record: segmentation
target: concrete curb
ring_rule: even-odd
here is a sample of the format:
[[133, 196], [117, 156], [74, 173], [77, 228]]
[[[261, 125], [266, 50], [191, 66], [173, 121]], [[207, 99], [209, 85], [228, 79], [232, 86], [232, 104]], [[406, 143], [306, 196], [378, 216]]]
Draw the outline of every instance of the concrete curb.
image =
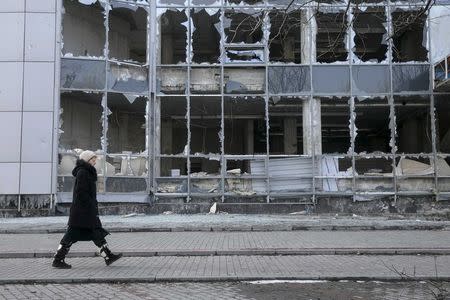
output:
[[[143, 257], [166, 256], [256, 256], [274, 256], [287, 255], [291, 256], [326, 255], [450, 255], [450, 248], [302, 248], [296, 249], [292, 248], [290, 249], [249, 249], [227, 250], [125, 250], [117, 249], [117, 252], [121, 252], [126, 257]], [[29, 258], [52, 258], [55, 251], [37, 251], [35, 252], [4, 252], [0, 253], [0, 259]], [[68, 257], [95, 257], [99, 256], [97, 252], [91, 251], [73, 251], [68, 254]]]
[[[112, 227], [104, 226], [108, 231], [116, 233], [119, 232], [200, 232], [208, 231], [217, 232], [246, 232], [250, 231], [261, 232], [286, 231], [367, 231], [382, 230], [386, 231], [393, 230], [397, 231], [408, 230], [433, 230], [435, 231], [450, 230], [450, 226], [442, 225], [427, 225], [422, 225], [406, 226], [390, 225], [358, 225], [354, 226], [338, 225], [334, 226], [328, 225], [323, 226], [317, 225], [303, 226], [299, 225], [285, 226], [258, 226], [228, 227], [153, 227]], [[34, 229], [30, 228], [20, 229], [0, 229], [0, 234], [48, 234], [63, 233], [67, 230], [65, 226], [60, 228], [48, 229]]]
[[258, 277], [252, 276], [239, 276], [229, 275], [231, 276], [191, 277], [137, 277], [93, 278], [73, 278], [69, 279], [53, 278], [42, 279], [22, 278], [0, 278], [0, 285], [13, 284], [70, 284], [93, 283], [153, 283], [176, 282], [243, 282], [265, 280], [313, 280], [336, 281], [346, 280], [347, 281], [370, 281], [395, 282], [440, 281], [450, 281], [450, 276], [435, 277], [433, 276], [424, 276], [408, 277], [402, 278], [398, 276], [359, 276], [352, 277], [322, 276], [262, 276]]

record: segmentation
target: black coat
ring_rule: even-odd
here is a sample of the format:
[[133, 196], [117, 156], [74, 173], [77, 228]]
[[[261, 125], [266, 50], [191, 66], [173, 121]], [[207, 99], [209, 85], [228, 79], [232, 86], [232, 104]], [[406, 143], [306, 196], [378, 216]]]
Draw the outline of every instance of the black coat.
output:
[[96, 170], [93, 166], [82, 160], [77, 160], [76, 165], [72, 173], [75, 179], [72, 204], [70, 210], [70, 215], [68, 225], [72, 227], [83, 228], [88, 228], [92, 229], [97, 228], [101, 228], [102, 226], [98, 216], [98, 204], [96, 194], [96, 188], [97, 174]]

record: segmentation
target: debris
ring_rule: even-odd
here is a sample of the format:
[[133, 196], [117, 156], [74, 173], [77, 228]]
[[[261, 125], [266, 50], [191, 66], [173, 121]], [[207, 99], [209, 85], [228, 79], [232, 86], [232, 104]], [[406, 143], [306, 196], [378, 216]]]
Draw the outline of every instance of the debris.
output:
[[305, 215], [308, 213], [305, 211], [298, 211], [300, 212], [296, 212], [288, 213], [291, 215]]
[[175, 214], [171, 211], [167, 211], [163, 212], [163, 215], [170, 215]]
[[143, 213], [130, 213], [132, 214], [123, 215], [122, 218], [127, 218], [141, 216], [145, 216], [145, 214]]
[[210, 209], [209, 213], [211, 214], [215, 214], [217, 211], [217, 202], [215, 202]]

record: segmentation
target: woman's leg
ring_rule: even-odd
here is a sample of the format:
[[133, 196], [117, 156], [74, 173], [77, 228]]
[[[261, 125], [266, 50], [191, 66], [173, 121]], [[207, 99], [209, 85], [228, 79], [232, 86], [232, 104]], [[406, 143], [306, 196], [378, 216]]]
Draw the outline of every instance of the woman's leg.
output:
[[66, 269], [71, 268], [71, 265], [65, 263], [65, 258], [69, 251], [71, 246], [74, 242], [72, 240], [71, 232], [70, 227], [66, 232], [62, 239], [61, 238], [60, 244], [54, 256], [54, 260], [53, 261], [52, 266], [56, 268], [61, 268]]
[[94, 238], [93, 241], [95, 245], [99, 248], [100, 255], [104, 258], [106, 264], [109, 265], [116, 261], [122, 257], [122, 253], [116, 254], [112, 253], [108, 246], [108, 245], [104, 237], [104, 236], [99, 233], [98, 235], [94, 234]]

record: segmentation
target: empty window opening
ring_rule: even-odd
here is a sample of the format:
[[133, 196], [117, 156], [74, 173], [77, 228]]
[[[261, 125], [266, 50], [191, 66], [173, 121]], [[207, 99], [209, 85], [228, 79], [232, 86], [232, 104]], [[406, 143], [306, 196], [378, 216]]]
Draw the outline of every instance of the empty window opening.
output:
[[187, 17], [184, 10], [183, 11], [173, 10], [168, 10], [162, 14], [160, 18], [161, 34], [161, 45], [160, 54], [161, 64], [169, 64], [186, 63], [187, 36], [187, 27], [183, 23], [187, 22]]
[[216, 154], [221, 152], [221, 99], [217, 97], [213, 98], [207, 97], [192, 97], [190, 102], [191, 106], [190, 108], [191, 118], [190, 127], [191, 125], [191, 154], [200, 153], [207, 154], [214, 153]]
[[147, 99], [144, 97], [138, 97], [131, 95], [127, 95], [116, 93], [108, 93], [107, 101], [109, 110], [108, 121], [108, 153], [136, 153], [141, 154], [145, 151], [146, 129], [146, 111]]
[[450, 103], [448, 95], [440, 95], [442, 96], [437, 96], [435, 101], [436, 105], [436, 119], [437, 141], [437, 148], [439, 152], [444, 153], [450, 153], [450, 122], [447, 121], [450, 120]]
[[303, 124], [302, 122], [303, 100], [296, 98], [288, 98], [272, 97], [269, 102], [269, 146], [270, 154], [285, 154], [289, 155], [298, 154], [303, 154]]
[[191, 14], [194, 27], [195, 28], [192, 34], [193, 57], [192, 60], [196, 63], [202, 63], [206, 62], [211, 63], [217, 63], [220, 56], [220, 35], [218, 30], [219, 24], [220, 11], [217, 11], [215, 14], [211, 15], [204, 9], [198, 10], [191, 9]]
[[264, 99], [260, 98], [230, 98], [226, 97], [224, 104], [225, 131], [224, 135], [225, 153], [228, 154], [238, 154], [242, 155], [247, 154], [262, 154], [266, 153], [266, 131], [265, 106]]
[[355, 47], [354, 52], [357, 57], [364, 62], [369, 61], [374, 61], [381, 62], [386, 59], [388, 46], [386, 41], [387, 33], [385, 26], [386, 22], [387, 22], [384, 8], [368, 8], [364, 11], [357, 9], [354, 10], [354, 15], [353, 28], [355, 32], [355, 39], [354, 37]]
[[263, 3], [263, 0], [227, 0], [227, 3], [230, 4], [242, 4], [240, 3], [251, 5], [262, 3]]
[[355, 139], [355, 152], [358, 153], [365, 152], [369, 153], [374, 152], [379, 152], [390, 153], [391, 151], [389, 144], [391, 140], [390, 117], [390, 108], [387, 99], [363, 99], [365, 100], [355, 99], [355, 125], [357, 132]]
[[351, 138], [349, 126], [350, 122], [350, 106], [347, 98], [339, 99], [322, 98], [321, 101], [321, 122], [322, 152], [325, 153], [346, 153], [349, 151]]
[[316, 47], [316, 56], [317, 62], [328, 63], [339, 61], [346, 61], [348, 56], [348, 52], [346, 48], [345, 38], [348, 25], [346, 13], [331, 13], [317, 12], [315, 16], [317, 24]]
[[103, 130], [102, 121], [102, 115], [103, 111], [102, 104], [102, 94], [95, 93], [73, 92], [61, 93], [61, 128], [62, 132], [59, 143], [61, 150], [69, 151], [76, 149], [89, 149], [94, 151], [102, 149], [101, 140]]
[[242, 43], [251, 44], [261, 42], [263, 35], [262, 27], [262, 23], [263, 15], [259, 12], [247, 13], [241, 12], [237, 12], [234, 10], [229, 10], [225, 12], [224, 29], [226, 37], [226, 43]]
[[280, 10], [273, 10], [269, 13], [270, 23], [269, 52], [269, 60], [273, 62], [291, 62], [300, 64], [302, 61], [301, 31], [302, 27], [302, 12], [298, 10], [292, 12], [286, 13]]
[[188, 136], [186, 115], [187, 111], [187, 100], [183, 97], [165, 97], [160, 99], [161, 106], [160, 113], [161, 117], [160, 150], [160, 154], [183, 154], [187, 155], [187, 134]]
[[227, 56], [226, 62], [263, 62], [264, 60], [264, 48], [247, 48], [243, 49], [238, 47], [228, 47], [226, 50], [226, 58]]
[[429, 97], [411, 96], [409, 97], [394, 97], [394, 102], [396, 122], [396, 144], [399, 152], [404, 153], [429, 153], [432, 151], [431, 142], [432, 137], [431, 132], [430, 103]]
[[112, 9], [109, 13], [109, 57], [120, 60], [129, 60], [142, 63], [146, 63], [147, 59], [147, 55], [146, 51], [147, 47], [147, 12], [144, 8], [135, 6], [130, 6], [132, 9], [124, 7], [122, 3], [118, 2], [111, 2]]
[[392, 13], [392, 20], [394, 33], [393, 34], [393, 61], [396, 62], [419, 61], [427, 61], [427, 50], [424, 46], [424, 39], [425, 23], [428, 16], [420, 10], [418, 11], [397, 11]]
[[70, 54], [74, 56], [103, 56], [104, 52], [106, 37], [106, 33], [103, 7], [97, 2], [91, 5], [85, 5], [77, 1], [64, 0], [64, 11], [62, 28], [63, 42], [63, 47], [62, 51], [63, 55]]

